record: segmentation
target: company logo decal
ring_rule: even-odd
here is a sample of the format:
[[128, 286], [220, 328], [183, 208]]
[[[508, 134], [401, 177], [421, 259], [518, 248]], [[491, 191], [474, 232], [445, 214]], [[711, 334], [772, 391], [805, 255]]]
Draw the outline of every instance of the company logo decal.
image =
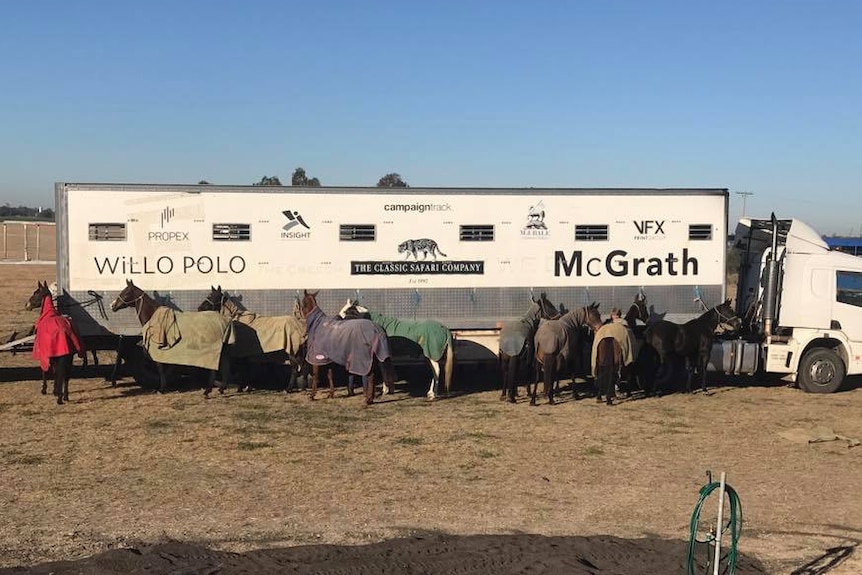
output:
[[653, 240], [663, 238], [665, 234], [664, 228], [665, 220], [637, 220], [633, 222], [636, 231], [634, 239], [639, 240]]
[[[399, 254], [404, 254], [404, 260], [398, 261], [351, 261], [351, 275], [484, 275], [484, 261], [446, 261], [438, 260], [438, 255], [445, 258], [447, 254], [442, 252], [435, 240], [427, 238], [409, 239], [402, 242], [396, 247]], [[428, 259], [429, 254], [432, 259]]]
[[529, 207], [527, 214], [527, 220], [525, 225], [521, 230], [521, 238], [545, 238], [549, 237], [549, 232], [545, 220], [545, 208], [542, 200], [536, 204]]
[[169, 243], [184, 242], [189, 241], [189, 231], [165, 230], [168, 225], [175, 217], [175, 210], [172, 206], [167, 206], [159, 212], [159, 231], [151, 231], [147, 233], [147, 237], [148, 241], [162, 244]]
[[164, 228], [166, 224], [170, 222], [173, 217], [175, 213], [175, 209], [169, 206], [163, 209], [160, 214], [160, 228]]
[[281, 212], [288, 220], [286, 224], [282, 227], [281, 237], [288, 239], [308, 239], [311, 233], [310, 231], [304, 231], [300, 228], [304, 228], [307, 230], [311, 229], [298, 211], [294, 210], [286, 210]]

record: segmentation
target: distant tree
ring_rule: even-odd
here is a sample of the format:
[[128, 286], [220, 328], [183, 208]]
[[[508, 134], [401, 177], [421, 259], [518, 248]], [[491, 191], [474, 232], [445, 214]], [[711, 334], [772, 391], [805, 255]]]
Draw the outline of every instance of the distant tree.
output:
[[210, 182], [206, 180], [200, 180], [198, 183], [198, 185], [210, 185]]
[[291, 186], [314, 187], [320, 187], [321, 184], [319, 179], [315, 177], [313, 178], [308, 178], [306, 171], [301, 167], [297, 167], [293, 173]]
[[263, 176], [259, 182], [252, 184], [258, 186], [283, 186], [278, 176]]
[[402, 178], [398, 173], [389, 173], [382, 177], [377, 183], [377, 187], [394, 188], [404, 188], [409, 187], [408, 185]]
[[49, 208], [45, 208], [39, 213], [38, 218], [43, 219], [49, 221], [55, 221], [55, 214], [53, 209]]
[[306, 186], [308, 180], [306, 172], [303, 167], [297, 167], [294, 171], [292, 175], [292, 186]]

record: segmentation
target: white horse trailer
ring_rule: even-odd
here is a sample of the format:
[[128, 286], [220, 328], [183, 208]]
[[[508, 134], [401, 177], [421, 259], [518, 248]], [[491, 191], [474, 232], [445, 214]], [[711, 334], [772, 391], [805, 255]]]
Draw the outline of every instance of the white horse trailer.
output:
[[727, 189], [574, 189], [314, 188], [292, 187], [57, 183], [56, 190], [58, 284], [66, 299], [64, 312], [73, 316], [83, 335], [140, 335], [140, 326], [132, 312], [104, 313], [104, 306], [132, 279], [138, 286], [182, 310], [194, 310], [215, 284], [241, 297], [247, 309], [266, 315], [286, 315], [304, 289], [320, 290], [319, 301], [326, 313], [335, 314], [348, 298], [357, 298], [367, 307], [392, 316], [414, 319], [433, 318], [449, 326], [462, 339], [475, 338], [496, 353], [495, 333], [500, 322], [521, 317], [533, 297], [545, 291], [553, 303], [571, 308], [597, 301], [606, 314], [613, 306], [626, 309], [641, 289], [654, 312], [674, 321], [687, 320], [724, 299], [728, 204]]

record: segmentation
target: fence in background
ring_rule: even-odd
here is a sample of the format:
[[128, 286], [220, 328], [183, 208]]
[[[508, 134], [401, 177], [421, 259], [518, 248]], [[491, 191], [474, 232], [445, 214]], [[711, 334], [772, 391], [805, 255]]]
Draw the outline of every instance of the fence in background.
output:
[[26, 262], [30, 261], [51, 262], [56, 261], [56, 225], [52, 222], [18, 221], [2, 221], [2, 228], [2, 261], [13, 262]]

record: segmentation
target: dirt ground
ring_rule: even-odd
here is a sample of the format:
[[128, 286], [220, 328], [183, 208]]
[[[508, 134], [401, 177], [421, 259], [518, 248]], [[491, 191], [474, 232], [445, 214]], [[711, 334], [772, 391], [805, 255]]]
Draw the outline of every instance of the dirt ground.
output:
[[[108, 367], [76, 369], [69, 404], [61, 406], [39, 393], [38, 368], [28, 354], [2, 353], [0, 363], [0, 573], [684, 573], [691, 520], [701, 487], [724, 472], [741, 503], [744, 519], [738, 550], [742, 557], [737, 572], [806, 575], [862, 574], [862, 476], [862, 446], [852, 447], [850, 439], [862, 439], [862, 381], [851, 379], [845, 392], [810, 396], [779, 381], [711, 377], [711, 393], [628, 400], [611, 407], [565, 396], [556, 406], [506, 403], [478, 371], [458, 370], [453, 396], [431, 403], [422, 398], [422, 385], [398, 385], [394, 394], [365, 409], [360, 397], [309, 400], [305, 394], [261, 390], [206, 398], [192, 383], [166, 395], [152, 394], [124, 378], [116, 389], [104, 380]], [[21, 308], [38, 280], [53, 280], [53, 265], [0, 265], [4, 319], [0, 336], [29, 327], [36, 315]], [[813, 443], [793, 439], [819, 427], [831, 430], [838, 439]], [[703, 522], [715, 519], [715, 497], [704, 504]]]

